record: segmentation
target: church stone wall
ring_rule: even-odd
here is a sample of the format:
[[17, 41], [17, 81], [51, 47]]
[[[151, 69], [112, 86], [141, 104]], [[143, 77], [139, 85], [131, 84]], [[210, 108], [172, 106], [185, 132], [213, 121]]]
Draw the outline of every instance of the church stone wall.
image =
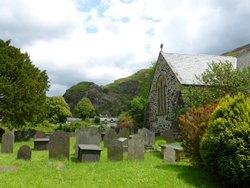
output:
[[[150, 92], [148, 105], [145, 114], [145, 127], [147, 127], [153, 131], [157, 133], [161, 133], [165, 130], [166, 130], [170, 129], [174, 131], [178, 131], [178, 117], [177, 115], [179, 107], [181, 94], [180, 91], [179, 86], [180, 84], [174, 73], [165, 60], [161, 53], [160, 52], [157, 62], [156, 69], [152, 83]], [[166, 82], [165, 93], [166, 91], [166, 112], [164, 113], [158, 113], [158, 104], [157, 85], [157, 81], [159, 77], [159, 76], [163, 76], [165, 78]]]

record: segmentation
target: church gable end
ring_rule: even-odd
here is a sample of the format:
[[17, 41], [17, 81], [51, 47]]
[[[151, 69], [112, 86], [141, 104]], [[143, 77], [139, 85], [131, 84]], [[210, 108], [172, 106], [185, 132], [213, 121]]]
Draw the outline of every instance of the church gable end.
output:
[[179, 82], [177, 78], [169, 65], [166, 61], [161, 52], [158, 58], [155, 72], [151, 87], [148, 106], [146, 113], [146, 119], [145, 126], [151, 129], [152, 131], [160, 133], [166, 130], [171, 129], [175, 132], [178, 128], [177, 120], [176, 114], [177, 110], [176, 105], [180, 97]]

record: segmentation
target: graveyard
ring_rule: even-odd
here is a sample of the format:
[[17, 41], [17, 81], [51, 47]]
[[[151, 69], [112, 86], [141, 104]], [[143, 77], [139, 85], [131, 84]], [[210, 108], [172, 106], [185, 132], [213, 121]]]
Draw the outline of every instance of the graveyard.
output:
[[[185, 158], [174, 161], [167, 162], [161, 151], [161, 145], [166, 145], [166, 141], [163, 136], [156, 136], [153, 141], [142, 139], [143, 132], [130, 136], [126, 130], [117, 134], [112, 130], [106, 133], [104, 139], [98, 136], [95, 129], [82, 127], [81, 129], [76, 131], [74, 135], [69, 136], [69, 134], [62, 131], [57, 131], [49, 136], [50, 144], [46, 147], [47, 139], [43, 138], [46, 135], [39, 133], [27, 141], [16, 141], [13, 143], [13, 137], [8, 138], [6, 148], [9, 152], [0, 152], [0, 171], [1, 187], [220, 187], [218, 180], [200, 169], [193, 167], [189, 161]], [[93, 154], [86, 157], [79, 157], [83, 151], [79, 150], [81, 145], [85, 146], [94, 146], [99, 148], [99, 158], [93, 158]], [[40, 141], [44, 141], [45, 147], [41, 145], [37, 145], [36, 140]], [[1, 146], [6, 143], [2, 140]], [[180, 145], [180, 143], [172, 143], [173, 144]]]

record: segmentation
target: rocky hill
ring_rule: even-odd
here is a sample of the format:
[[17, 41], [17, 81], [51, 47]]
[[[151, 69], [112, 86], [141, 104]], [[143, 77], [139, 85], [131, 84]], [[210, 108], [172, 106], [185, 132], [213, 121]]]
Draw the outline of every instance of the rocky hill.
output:
[[88, 97], [89, 98], [99, 114], [103, 114], [118, 115], [120, 112], [128, 110], [130, 105], [130, 101], [139, 94], [140, 90], [140, 86], [142, 82], [149, 79], [149, 69], [143, 69], [128, 77], [116, 80], [112, 83], [104, 86], [100, 86], [92, 82], [81, 82], [73, 86], [67, 90], [63, 96], [70, 107], [72, 112], [77, 103], [84, 97]]
[[250, 44], [248, 44], [243, 46], [242, 46], [233, 50], [229, 52], [224, 53], [221, 55], [230, 56], [238, 57], [250, 51]]

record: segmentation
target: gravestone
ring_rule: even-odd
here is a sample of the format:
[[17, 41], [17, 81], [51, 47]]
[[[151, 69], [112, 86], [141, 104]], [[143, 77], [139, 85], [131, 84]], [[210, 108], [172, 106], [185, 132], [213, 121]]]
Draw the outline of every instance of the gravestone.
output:
[[76, 132], [76, 136], [75, 153], [77, 157], [78, 155], [78, 145], [81, 144], [97, 145], [98, 146], [100, 145], [101, 137], [101, 136], [97, 129], [93, 127], [91, 128], [90, 128], [86, 130], [87, 129], [80, 130]]
[[13, 153], [14, 143], [14, 133], [10, 132], [5, 132], [7, 133], [4, 133], [2, 137], [1, 152], [4, 153]]
[[81, 131], [87, 131], [89, 129], [85, 126], [83, 124], [80, 128]]
[[175, 139], [174, 134], [172, 130], [166, 130], [163, 132], [163, 136], [167, 143], [171, 143], [175, 142]]
[[117, 138], [117, 134], [114, 129], [110, 128], [112, 129], [108, 129], [104, 137], [104, 147], [108, 147], [109, 143], [111, 143], [112, 140]]
[[137, 134], [132, 137], [132, 138], [128, 140], [128, 160], [144, 160], [144, 139], [142, 135], [141, 134]]
[[175, 162], [176, 160], [176, 153], [174, 149], [175, 148], [170, 147], [166, 147], [164, 150], [164, 161], [167, 162]]
[[152, 147], [155, 142], [155, 133], [151, 131], [146, 128], [143, 128], [140, 132], [139, 134], [143, 135], [144, 139], [144, 144], [145, 144], [147, 149], [150, 150], [151, 150], [154, 148]]
[[115, 139], [122, 143], [123, 147], [123, 151], [126, 152], [128, 152], [128, 138], [120, 137], [117, 139]]
[[78, 160], [83, 162], [86, 161], [99, 161], [100, 159], [101, 152], [102, 150], [99, 146], [95, 145], [81, 144], [79, 144], [78, 147], [79, 148], [78, 155]]
[[66, 157], [68, 160], [69, 158], [69, 141], [70, 139], [69, 134], [61, 130], [57, 130], [57, 131], [53, 133], [50, 137], [49, 146], [49, 159], [53, 158]]
[[30, 160], [31, 160], [31, 148], [27, 145], [22, 145], [19, 149], [17, 155], [17, 159]]
[[117, 161], [123, 160], [123, 146], [122, 141], [121, 143], [118, 139], [114, 139], [109, 143], [108, 148], [108, 160], [112, 160]]
[[127, 128], [122, 128], [121, 130], [120, 128], [118, 135], [118, 139], [120, 137], [129, 138], [130, 132], [129, 134], [130, 130]]
[[45, 138], [46, 136], [45, 132], [41, 131], [36, 131], [35, 138]]

